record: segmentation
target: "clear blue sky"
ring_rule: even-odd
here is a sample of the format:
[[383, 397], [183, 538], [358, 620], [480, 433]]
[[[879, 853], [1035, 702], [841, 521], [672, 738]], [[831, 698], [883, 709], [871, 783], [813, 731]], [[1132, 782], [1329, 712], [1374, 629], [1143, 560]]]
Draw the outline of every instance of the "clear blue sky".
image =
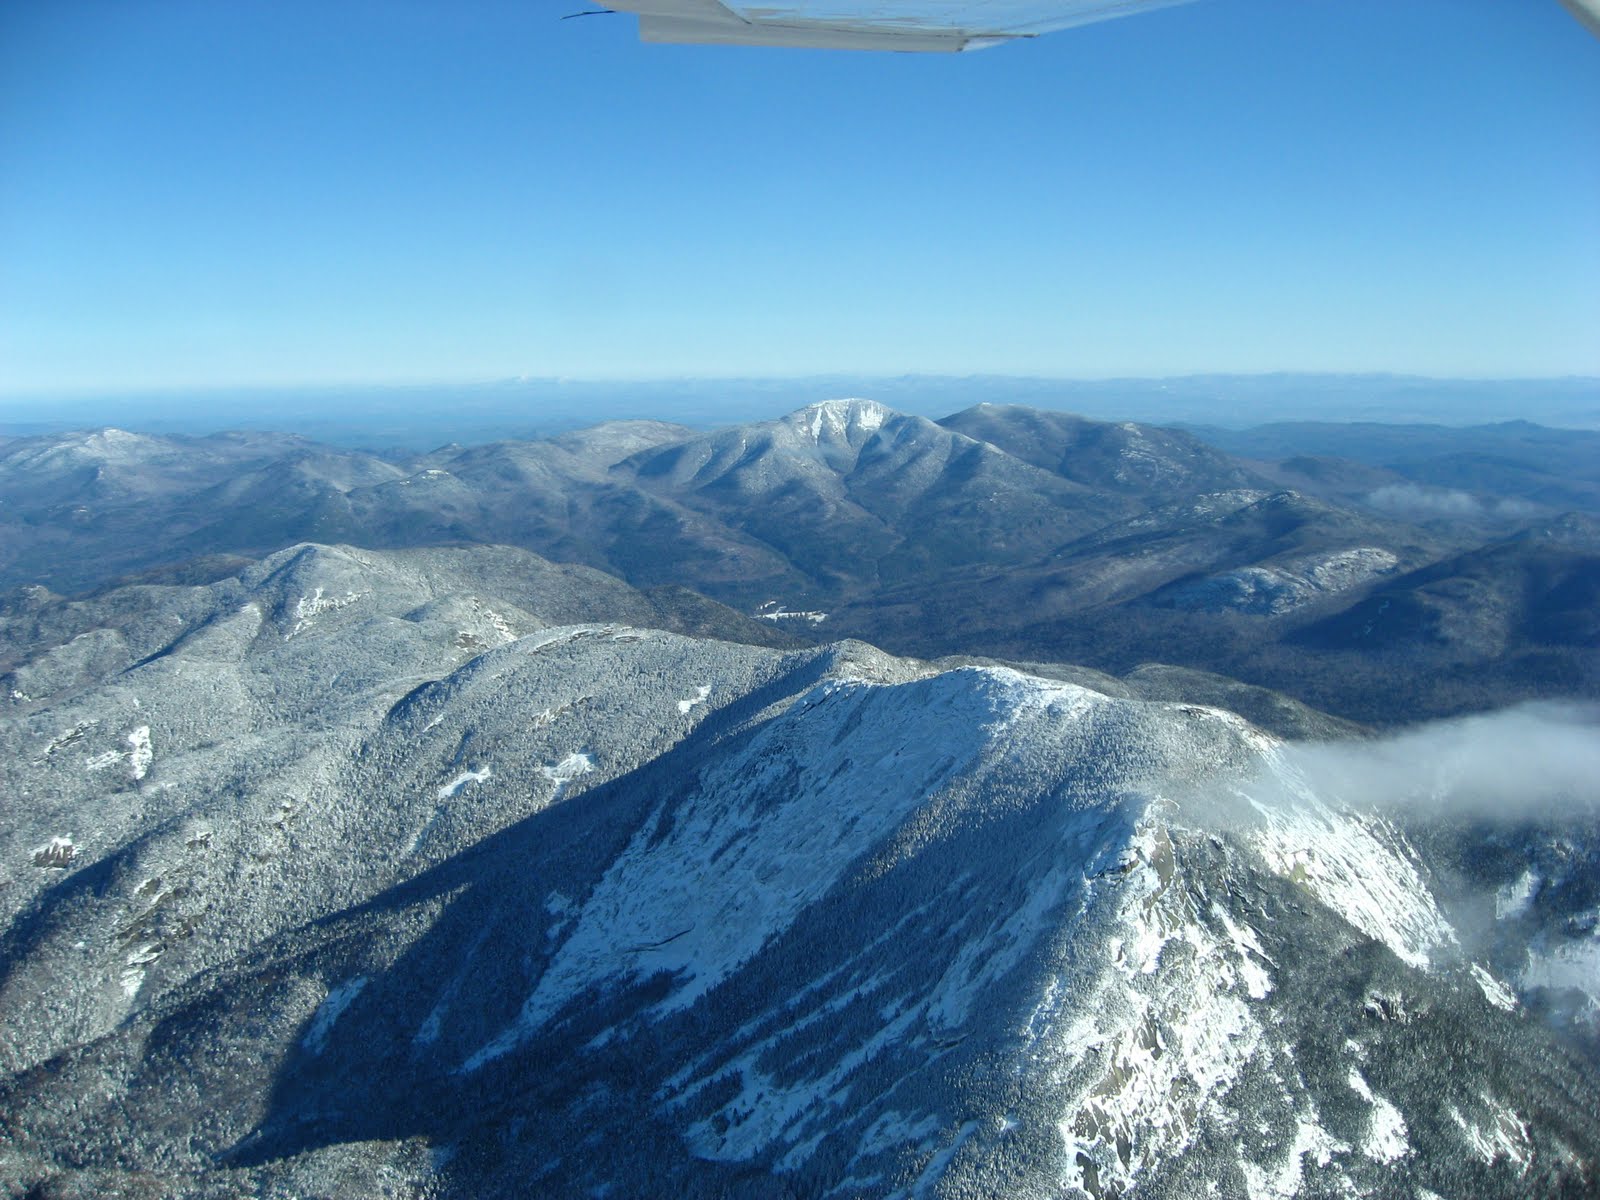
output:
[[1386, 370], [1462, 376], [1600, 374], [1600, 45], [1552, 0], [1210, 0], [964, 56], [920, 56], [638, 45], [631, 17], [556, 18], [587, 0], [7, 0], [0, 8], [0, 395], [323, 382], [450, 381], [528, 374], [610, 378], [831, 372], [1161, 375], [1203, 371]]

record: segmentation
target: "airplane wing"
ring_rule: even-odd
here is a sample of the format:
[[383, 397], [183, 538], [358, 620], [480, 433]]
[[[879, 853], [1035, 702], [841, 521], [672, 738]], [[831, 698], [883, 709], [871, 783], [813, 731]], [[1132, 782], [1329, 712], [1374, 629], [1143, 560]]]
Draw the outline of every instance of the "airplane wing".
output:
[[608, 0], [608, 8], [638, 14], [640, 39], [647, 42], [780, 46], [836, 49], [958, 52], [1180, 3], [1190, 0], [759, 0]]
[[1561, 0], [1564, 6], [1582, 23], [1593, 33], [1600, 37], [1600, 0]]
[[[647, 42], [777, 46], [836, 49], [950, 52], [978, 49], [1013, 40], [1182, 3], [1190, 0], [755, 0], [606, 0], [609, 8], [638, 15], [640, 39]], [[1590, 30], [1600, 36], [1600, 0], [1560, 0]]]

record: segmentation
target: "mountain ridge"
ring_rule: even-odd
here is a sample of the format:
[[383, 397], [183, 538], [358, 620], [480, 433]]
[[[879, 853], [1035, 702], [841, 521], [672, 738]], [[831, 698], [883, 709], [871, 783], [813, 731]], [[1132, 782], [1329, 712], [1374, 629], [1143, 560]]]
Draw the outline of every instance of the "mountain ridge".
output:
[[[1186, 701], [1133, 701], [1008, 669], [919, 663], [855, 642], [781, 651], [598, 621], [547, 625], [532, 610], [584, 604], [580, 569], [551, 570], [552, 599], [523, 608], [480, 584], [423, 594], [409, 556], [309, 548], [276, 555], [242, 573], [256, 591], [194, 590], [191, 628], [159, 653], [0, 712], [19, 824], [0, 833], [11, 886], [0, 890], [0, 1010], [10, 1035], [0, 1087], [1, 1178], [20, 1192], [146, 1187], [177, 1196], [431, 1190], [440, 1196], [589, 1195], [597, 1187], [726, 1195], [991, 1194], [1041, 1188], [1089, 1198], [1213, 1185], [1230, 1194], [1581, 1194], [1600, 1156], [1581, 1060], [1528, 1014], [1541, 989], [1484, 957], [1463, 918], [1484, 890], [1446, 891], [1397, 818], [1342, 799], [1236, 714]], [[1555, 916], [1503, 929], [1505, 962]], [[438, 581], [463, 582], [444, 562], [487, 552], [429, 551]], [[526, 559], [503, 549], [488, 556], [514, 582]]]
[[[1600, 695], [1599, 628], [1581, 600], [1600, 548], [1577, 515], [1561, 517], [1515, 489], [1498, 497], [1420, 483], [1398, 473], [1356, 474], [1329, 461], [1258, 469], [1182, 432], [1005, 406], [974, 406], [936, 423], [865, 399], [818, 402], [777, 419], [705, 433], [659, 422], [618, 422], [539, 441], [445, 448], [405, 461], [332, 450], [289, 436], [245, 434], [198, 439], [79, 435], [9, 443], [0, 464], [0, 581], [80, 591], [153, 569], [179, 579], [304, 541], [395, 548], [502, 543], [609, 573], [644, 591], [666, 588], [726, 633], [735, 626], [706, 605], [727, 605], [796, 641], [856, 637], [922, 658], [959, 653], [1028, 661], [1070, 661], [1121, 675], [1147, 660], [1236, 677], [1362, 722], [1391, 723], [1523, 699], [1541, 670], [1573, 695]], [[1525, 629], [1511, 642], [1468, 614], [1472, 595], [1511, 595], [1549, 576], [1552, 599], [1527, 601]], [[1406, 603], [1443, 616], [1386, 622], [1386, 639], [1351, 638], [1385, 602], [1456, 561], [1465, 575]], [[1539, 529], [1566, 530], [1566, 584], [1550, 575]], [[82, 454], [138, 465], [134, 485], [81, 468]], [[1395, 694], [1372, 683], [1397, 663], [1428, 684]], [[1315, 643], [1328, 652], [1307, 678], [1301, 656]], [[1473, 436], [1528, 437], [1521, 427]]]

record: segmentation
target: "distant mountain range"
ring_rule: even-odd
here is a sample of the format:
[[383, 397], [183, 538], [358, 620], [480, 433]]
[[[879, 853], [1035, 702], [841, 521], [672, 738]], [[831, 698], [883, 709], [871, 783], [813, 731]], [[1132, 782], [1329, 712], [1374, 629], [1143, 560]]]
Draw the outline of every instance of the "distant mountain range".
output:
[[1220, 674], [1292, 695], [1349, 719], [1385, 724], [1560, 693], [1582, 697], [1600, 693], [1600, 435], [1516, 424], [1478, 428], [1277, 426], [1205, 440], [1185, 431], [984, 404], [935, 422], [862, 400], [814, 404], [782, 418], [703, 433], [662, 422], [617, 422], [536, 441], [508, 441], [394, 459], [267, 433], [168, 438], [110, 430], [0, 442], [0, 589], [36, 585], [71, 595], [137, 576], [148, 582], [204, 582], [250, 558], [305, 541], [385, 548], [501, 544], [605, 572], [639, 589], [673, 588], [740, 614], [794, 641], [858, 637], [899, 653], [1068, 662], [1122, 675], [1149, 661]]
[[0, 396], [0, 435], [24, 436], [114, 425], [181, 435], [219, 429], [220, 413], [232, 429], [295, 431], [340, 446], [418, 453], [449, 440], [470, 443], [544, 437], [605, 421], [646, 417], [700, 428], [760, 420], [825, 396], [870, 396], [901, 412], [934, 418], [985, 402], [1073, 412], [1104, 420], [1254, 426], [1296, 412], [1303, 420], [1468, 426], [1500, 420], [1509, 412], [1557, 428], [1600, 430], [1600, 377], [1476, 380], [1385, 374], [1277, 373], [1081, 380], [1000, 375], [834, 375], [803, 377], [600, 381], [529, 377], [428, 385], [240, 388], [72, 397]]
[[1225, 450], [1269, 465], [1278, 479], [1331, 498], [1365, 502], [1404, 517], [1468, 519], [1499, 516], [1513, 517], [1551, 509], [1600, 513], [1600, 431], [1545, 428], [1524, 420], [1462, 428], [1422, 425], [1299, 422], [1271, 424], [1245, 430], [1194, 426], [1193, 432]]

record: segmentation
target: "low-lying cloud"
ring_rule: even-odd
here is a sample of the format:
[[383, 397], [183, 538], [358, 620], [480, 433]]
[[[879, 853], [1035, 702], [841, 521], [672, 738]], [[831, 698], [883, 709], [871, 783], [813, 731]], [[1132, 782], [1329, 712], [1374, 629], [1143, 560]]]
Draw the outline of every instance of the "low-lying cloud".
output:
[[1496, 712], [1434, 722], [1371, 741], [1290, 744], [1281, 751], [1285, 762], [1325, 801], [1390, 810], [1397, 816], [1457, 815], [1508, 822], [1600, 813], [1600, 706], [1570, 703], [1531, 703]]
[[1433, 488], [1410, 483], [1385, 485], [1368, 494], [1365, 502], [1370, 506], [1395, 515], [1417, 518], [1450, 518], [1465, 519], [1489, 517], [1519, 519], [1532, 517], [1540, 511], [1536, 505], [1512, 498], [1484, 500], [1462, 490]]

